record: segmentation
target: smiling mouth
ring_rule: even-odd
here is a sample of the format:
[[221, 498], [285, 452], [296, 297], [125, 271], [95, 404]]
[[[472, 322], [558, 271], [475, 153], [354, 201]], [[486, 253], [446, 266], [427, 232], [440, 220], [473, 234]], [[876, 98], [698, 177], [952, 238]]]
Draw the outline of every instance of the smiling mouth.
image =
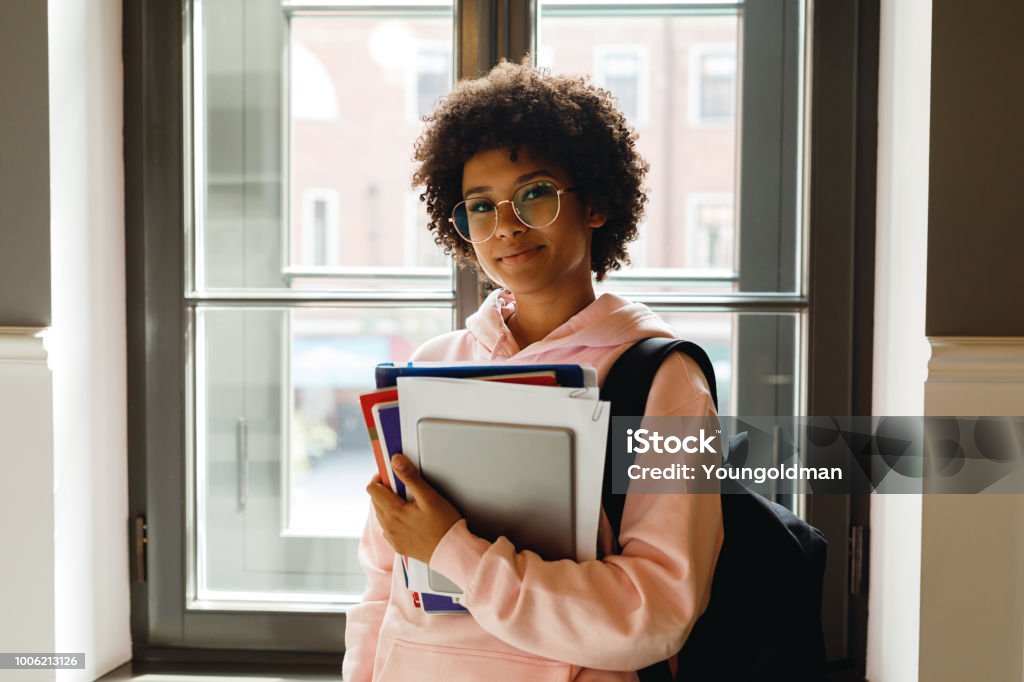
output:
[[515, 264], [527, 261], [537, 254], [544, 247], [540, 246], [534, 246], [499, 258], [497, 259], [503, 263], [510, 264]]

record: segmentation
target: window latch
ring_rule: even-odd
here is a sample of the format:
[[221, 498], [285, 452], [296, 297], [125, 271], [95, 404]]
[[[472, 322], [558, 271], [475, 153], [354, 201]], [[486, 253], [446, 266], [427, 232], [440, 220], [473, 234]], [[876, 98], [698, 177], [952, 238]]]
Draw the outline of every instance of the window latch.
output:
[[146, 582], [147, 576], [147, 556], [148, 528], [145, 515], [138, 515], [133, 520], [132, 536], [133, 536], [132, 549], [134, 580], [137, 582]]
[[849, 589], [850, 593], [855, 595], [860, 593], [863, 573], [863, 545], [865, 530], [863, 526], [851, 526], [850, 530], [849, 543], [850, 569], [849, 574], [850, 578]]

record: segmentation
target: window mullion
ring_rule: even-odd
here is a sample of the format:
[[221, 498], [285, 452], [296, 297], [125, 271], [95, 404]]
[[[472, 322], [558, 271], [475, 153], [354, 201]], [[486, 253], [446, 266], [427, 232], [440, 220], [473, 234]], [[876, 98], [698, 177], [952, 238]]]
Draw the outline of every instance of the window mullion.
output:
[[[456, 80], [478, 77], [488, 72], [499, 59], [499, 33], [507, 26], [508, 0], [497, 3], [487, 0], [455, 0], [454, 5], [455, 71]], [[455, 298], [454, 321], [456, 328], [462, 328], [467, 318], [477, 310], [485, 295], [484, 288], [473, 267], [457, 264], [455, 274]], [[533, 6], [537, 0], [520, 0], [514, 4]]]

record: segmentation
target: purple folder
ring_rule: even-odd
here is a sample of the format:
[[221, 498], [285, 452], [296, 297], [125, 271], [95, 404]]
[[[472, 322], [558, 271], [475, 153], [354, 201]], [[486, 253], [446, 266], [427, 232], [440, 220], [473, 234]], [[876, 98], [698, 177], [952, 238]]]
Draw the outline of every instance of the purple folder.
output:
[[[402, 452], [402, 443], [399, 407], [397, 404], [392, 406], [378, 408], [378, 413], [381, 426], [381, 432], [379, 436], [383, 445], [384, 451], [389, 461], [396, 454]], [[396, 492], [402, 499], [407, 499], [405, 485], [395, 473]]]
[[[399, 405], [394, 405], [387, 407], [378, 407], [378, 415], [381, 426], [380, 436], [386, 455], [389, 459], [402, 451], [402, 446]], [[450, 596], [421, 592], [420, 597], [421, 605], [424, 612], [434, 614], [445, 614], [468, 613], [467, 609], [454, 601]], [[395, 473], [396, 492], [400, 497], [405, 498], [406, 494], [405, 486]], [[408, 586], [408, 578], [406, 574], [405, 582]], [[403, 561], [403, 574], [406, 568]]]

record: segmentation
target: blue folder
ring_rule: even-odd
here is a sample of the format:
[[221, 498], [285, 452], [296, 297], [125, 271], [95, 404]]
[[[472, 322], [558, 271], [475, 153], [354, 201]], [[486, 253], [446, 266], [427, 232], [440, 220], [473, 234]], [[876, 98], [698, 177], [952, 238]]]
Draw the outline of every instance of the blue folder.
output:
[[554, 371], [556, 382], [563, 387], [585, 387], [584, 370], [580, 365], [568, 364], [536, 364], [520, 365], [498, 364], [487, 365], [421, 366], [410, 363], [397, 365], [390, 363], [378, 364], [375, 371], [376, 385], [378, 389], [396, 386], [398, 377], [429, 377], [472, 378], [505, 374], [515, 374]]

